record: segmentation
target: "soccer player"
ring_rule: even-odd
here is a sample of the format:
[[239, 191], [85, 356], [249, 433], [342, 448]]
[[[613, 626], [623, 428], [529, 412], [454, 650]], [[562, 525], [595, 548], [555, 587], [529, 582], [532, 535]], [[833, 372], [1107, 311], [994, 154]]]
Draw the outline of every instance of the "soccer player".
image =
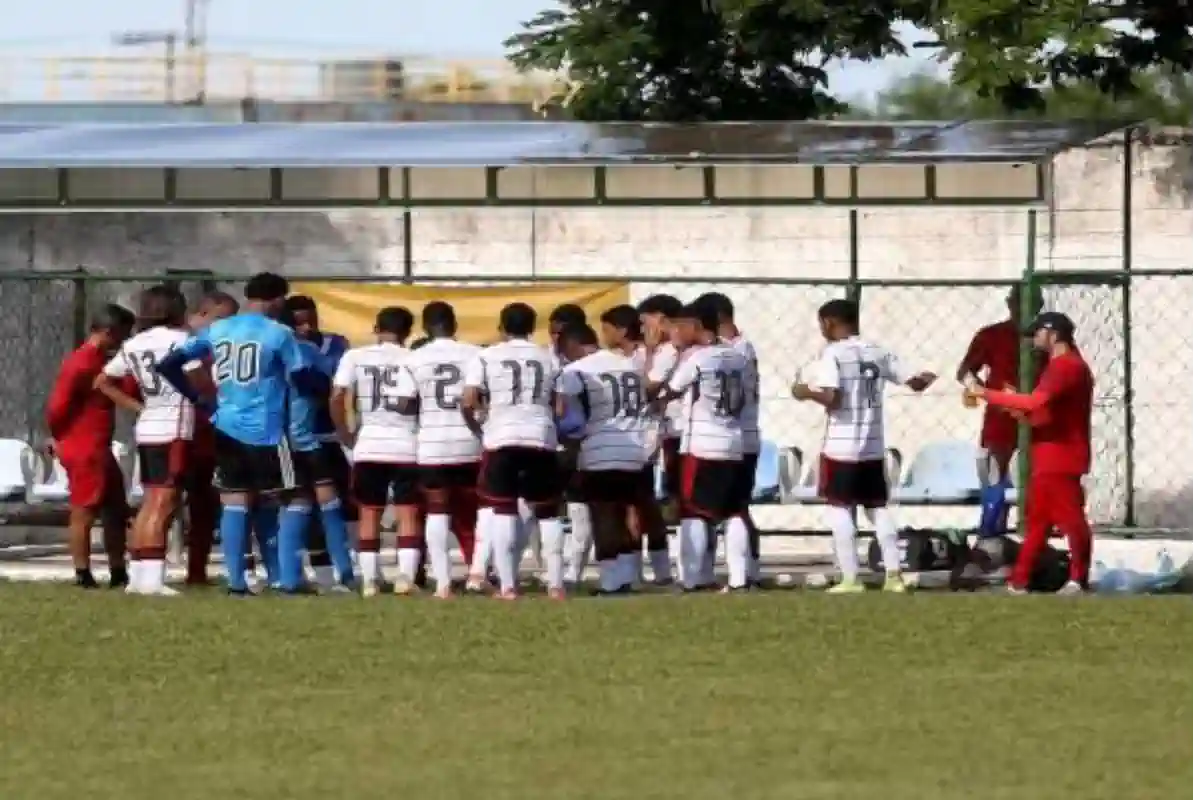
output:
[[[578, 468], [564, 449], [560, 449], [560, 466], [565, 475], [563, 492], [568, 517], [574, 537], [577, 524], [581, 526], [583, 532], [578, 535], [590, 538], [588, 508], [581, 494], [575, 474]], [[556, 371], [561, 369], [565, 360], [560, 344], [561, 332], [569, 327], [587, 324], [586, 314], [582, 307], [573, 303], [565, 303], [554, 308], [549, 315], [548, 332]], [[541, 562], [541, 550], [536, 521], [532, 524], [522, 511], [522, 531], [529, 531], [528, 537], [539, 571], [545, 567]], [[519, 536], [518, 548], [523, 550], [524, 544]]]
[[[742, 354], [748, 365], [743, 377], [746, 391], [741, 415], [744, 451], [742, 467], [739, 477], [739, 487], [745, 507], [739, 512], [750, 534], [750, 555], [748, 566], [751, 583], [756, 584], [760, 581], [760, 538], [749, 511], [754, 492], [761, 441], [759, 422], [760, 379], [757, 355], [754, 347], [737, 326], [734, 317], [734, 305], [728, 296], [720, 293], [707, 293], [696, 299], [695, 303], [711, 305], [719, 319], [718, 334], [722, 341]], [[713, 546], [705, 566], [712, 563], [715, 552]]]
[[[679, 365], [682, 354], [672, 341], [672, 320], [679, 315], [684, 305], [671, 295], [659, 294], [648, 297], [639, 304], [638, 309], [647, 356], [646, 361], [647, 389], [650, 398], [654, 399], [665, 389], [667, 382]], [[671, 518], [677, 518], [680, 493], [680, 444], [682, 433], [682, 401], [676, 400], [665, 405], [664, 424], [661, 431], [660, 446], [666, 495], [671, 506]]]
[[51, 437], [47, 449], [63, 466], [69, 482], [69, 546], [75, 570], [75, 583], [82, 588], [96, 588], [97, 584], [90, 568], [90, 531], [98, 517], [102, 522], [105, 548], [109, 563], [111, 588], [124, 587], [130, 582], [125, 563], [126, 526], [128, 515], [123, 476], [110, 448], [115, 420], [114, 404], [93, 386], [112, 354], [129, 335], [136, 320], [131, 311], [119, 305], [109, 304], [100, 308], [93, 318], [87, 340], [63, 360], [47, 403], [46, 422]]
[[[179, 290], [165, 285], [152, 287], [141, 293], [137, 318], [139, 332], [124, 342], [96, 379], [94, 386], [116, 405], [137, 415], [134, 434], [138, 452], [138, 468], [145, 495], [132, 527], [130, 582], [125, 590], [135, 594], [170, 596], [178, 593], [165, 584], [168, 529], [179, 502], [179, 492], [185, 486], [194, 430], [195, 411], [192, 405], [161, 378], [153, 368], [170, 350], [187, 339], [190, 334], [185, 326], [186, 302]], [[123, 392], [119, 383], [128, 378], [135, 380], [141, 400]]]
[[[245, 286], [246, 306], [242, 313], [214, 322], [171, 351], [157, 364], [158, 373], [196, 405], [204, 402], [183, 371], [187, 362], [211, 357], [217, 391], [215, 416], [216, 483], [221, 492], [221, 539], [231, 595], [250, 595], [245, 576], [245, 557], [250, 525], [250, 508], [258, 498], [276, 500], [282, 508], [278, 516], [279, 587], [287, 594], [305, 591], [301, 551], [310, 510], [303, 504], [292, 504], [297, 485], [294, 461], [287, 430], [288, 394], [292, 388], [314, 395], [327, 391], [328, 382], [305, 357], [292, 330], [277, 321], [289, 289], [287, 280], [272, 273], [258, 273]], [[265, 522], [272, 509], [266, 501], [260, 505]]]
[[[331, 408], [335, 426], [346, 445], [353, 448], [353, 486], [360, 513], [358, 554], [363, 597], [378, 595], [380, 532], [383, 512], [391, 502], [396, 517], [399, 576], [392, 589], [399, 595], [411, 595], [416, 591], [415, 580], [421, 557], [421, 537], [416, 403], [410, 400], [416, 392], [408, 365], [412, 353], [401, 344], [410, 336], [414, 316], [404, 307], [386, 307], [377, 314], [375, 325], [376, 344], [350, 349], [342, 359], [335, 377]], [[357, 435], [349, 434], [347, 403], [352, 400], [358, 421]]]
[[[982, 384], [987, 388], [999, 390], [1017, 387], [1019, 379], [1021, 295], [1019, 287], [1013, 287], [1007, 298], [1009, 318], [981, 328], [974, 335], [956, 373], [956, 380], [961, 383]], [[979, 531], [981, 535], [1002, 535], [1007, 532], [1008, 505], [1005, 499], [1005, 490], [1012, 486], [1009, 476], [1010, 463], [1018, 442], [1018, 422], [1011, 410], [989, 404], [984, 411], [980, 440], [981, 447], [986, 453], [986, 463], [980, 471], [985, 488], [981, 495], [981, 518]], [[1037, 293], [1034, 297], [1034, 315], [1041, 311], [1042, 297]]]
[[[472, 416], [464, 416], [461, 407], [466, 371], [480, 355], [480, 347], [455, 340], [458, 319], [449, 303], [435, 301], [426, 305], [422, 312], [422, 326], [431, 340], [409, 356], [407, 367], [413, 379], [411, 396], [418, 401], [420, 422], [417, 437], [417, 456], [426, 511], [425, 542], [438, 598], [450, 598], [451, 584], [449, 545], [454, 514], [474, 522], [478, 501], [476, 489], [480, 468], [482, 430]], [[459, 534], [465, 562], [472, 566], [475, 549], [482, 549], [487, 545], [476, 541], [468, 548], [467, 530], [461, 530]], [[472, 591], [482, 590], [487, 563], [473, 565], [468, 580]]]
[[992, 405], [1027, 415], [1033, 431], [1030, 447], [1031, 473], [1025, 511], [1025, 537], [1010, 579], [1010, 591], [1017, 594], [1026, 593], [1032, 571], [1046, 546], [1051, 526], [1056, 527], [1067, 539], [1070, 557], [1068, 581], [1059, 593], [1076, 595], [1086, 588], [1092, 553], [1092, 532], [1088, 523], [1082, 478], [1091, 470], [1090, 423], [1094, 385], [1093, 373], [1075, 344], [1075, 325], [1065, 314], [1044, 311], [1034, 320], [1028, 332], [1035, 347], [1049, 358], [1035, 389], [1029, 395], [989, 388], [973, 383], [968, 391]]
[[557, 454], [558, 438], [553, 409], [556, 374], [552, 352], [530, 341], [536, 327], [536, 312], [529, 305], [517, 302], [505, 306], [500, 315], [500, 331], [505, 340], [484, 350], [468, 364], [462, 403], [463, 415], [478, 415], [487, 411], [483, 427], [482, 493], [493, 510], [489, 531], [500, 584], [499, 599], [510, 600], [517, 598], [517, 503], [524, 498], [536, 516], [546, 557], [548, 594], [563, 598], [563, 530], [557, 515], [561, 484]]
[[[655, 461], [658, 457], [661, 432], [661, 420], [649, 416], [649, 406], [643, 408], [648, 416], [645, 427], [646, 459], [642, 474], [642, 490], [638, 495], [638, 503], [633, 513], [633, 528], [637, 539], [638, 577], [640, 577], [641, 537], [645, 537], [654, 583], [661, 586], [669, 585], [672, 581], [667, 531], [661, 508], [655, 496]], [[632, 360], [639, 374], [644, 378], [650, 356], [642, 338], [641, 325], [637, 309], [629, 305], [621, 305], [610, 309], [602, 315], [601, 335], [605, 347]], [[590, 542], [584, 543], [576, 541], [576, 546], [590, 546]]]
[[909, 373], [892, 353], [859, 337], [859, 306], [850, 300], [839, 299], [827, 302], [818, 310], [819, 329], [828, 343], [822, 352], [815, 377], [811, 385], [798, 380], [791, 389], [796, 400], [814, 402], [826, 409], [827, 421], [820, 461], [819, 492], [827, 508], [841, 580], [828, 591], [834, 594], [860, 593], [864, 589], [858, 578], [855, 509], [861, 505], [874, 527], [886, 573], [884, 591], [900, 593], [907, 591], [900, 574], [901, 562], [897, 530], [887, 508], [889, 493], [885, 467], [886, 449], [884, 434], [884, 384], [904, 385], [916, 392], [923, 392], [937, 378], [932, 372]]
[[[309, 395], [293, 389], [289, 394], [288, 420], [289, 424], [289, 443], [293, 452], [298, 484], [304, 491], [292, 500], [292, 506], [301, 507], [315, 499], [318, 510], [318, 530], [323, 540], [314, 548], [310, 537], [308, 548], [311, 562], [316, 554], [324, 556], [313, 565], [318, 589], [322, 591], [343, 592], [352, 591], [354, 576], [343, 506], [337, 487], [337, 462], [329, 455], [331, 448], [324, 447], [318, 431], [323, 430], [327, 421], [321, 418], [328, 412], [329, 393]], [[326, 354], [312, 340], [297, 337], [304, 356], [331, 384], [337, 367], [334, 357]], [[282, 320], [290, 326], [294, 321], [294, 313], [286, 305]], [[335, 442], [338, 458], [344, 461], [340, 443]], [[311, 518], [307, 529], [310, 533], [314, 527]]]
[[574, 401], [582, 411], [583, 435], [578, 445], [579, 485], [587, 505], [594, 532], [596, 555], [600, 568], [600, 594], [626, 593], [632, 590], [641, 570], [641, 541], [633, 533], [629, 521], [638, 510], [646, 506], [644, 474], [648, 444], [648, 421], [643, 412], [647, 402], [643, 375], [634, 360], [620, 353], [601, 349], [594, 329], [586, 325], [570, 325], [561, 332], [560, 350], [568, 362], [560, 375], [557, 400], [561, 419], [569, 416], [565, 404]]
[[679, 572], [685, 592], [704, 588], [711, 580], [705, 563], [709, 549], [709, 527], [724, 522], [729, 575], [726, 591], [749, 589], [749, 532], [740, 513], [742, 504], [739, 480], [744, 456], [742, 415], [747, 389], [745, 381], [749, 366], [742, 354], [719, 339], [719, 317], [711, 305], [688, 304], [673, 322], [675, 340], [689, 351], [668, 380], [667, 389], [658, 402], [683, 399], [683, 434], [681, 444], [681, 511]]
[[[351, 501], [350, 484], [351, 466], [337, 437], [331, 418], [328, 397], [320, 397], [314, 420], [315, 434], [322, 452], [321, 460], [340, 502], [344, 528], [346, 523], [356, 521], [358, 517], [356, 505]], [[343, 335], [321, 331], [316, 303], [311, 297], [304, 295], [291, 295], [286, 302], [286, 310], [290, 315], [297, 338], [315, 346], [322, 361], [335, 371], [341, 359], [351, 346]], [[308, 531], [308, 545], [310, 564], [313, 568], [319, 585], [329, 587], [333, 585], [334, 563], [324, 544], [330, 534], [322, 531], [324, 513], [315, 513]]]

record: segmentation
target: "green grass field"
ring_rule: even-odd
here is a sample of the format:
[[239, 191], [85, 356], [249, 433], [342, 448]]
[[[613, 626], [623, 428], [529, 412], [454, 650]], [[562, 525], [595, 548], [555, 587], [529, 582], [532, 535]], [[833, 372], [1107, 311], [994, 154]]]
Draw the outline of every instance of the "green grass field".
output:
[[335, 598], [228, 599], [213, 593], [158, 601], [56, 586], [1, 585], [0, 592], [0, 796], [6, 800], [249, 798], [296, 800], [346, 798], [712, 800], [1031, 798], [1172, 798], [1189, 796], [1191, 787], [1191, 597], [1129, 599], [926, 595], [829, 598], [800, 591], [738, 597], [639, 598], [551, 603]]

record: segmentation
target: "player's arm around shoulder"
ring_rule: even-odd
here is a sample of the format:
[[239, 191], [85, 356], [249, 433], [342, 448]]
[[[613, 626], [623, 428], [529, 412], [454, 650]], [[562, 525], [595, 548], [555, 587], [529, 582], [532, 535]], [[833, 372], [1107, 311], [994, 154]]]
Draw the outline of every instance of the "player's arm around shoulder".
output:
[[329, 406], [330, 416], [338, 440], [344, 445], [353, 448], [354, 436], [350, 429], [349, 418], [357, 372], [357, 363], [361, 352], [357, 349], [350, 349], [345, 352], [340, 360], [332, 381]]
[[842, 393], [840, 381], [840, 368], [835, 347], [832, 343], [824, 348], [820, 358], [815, 366], [812, 378], [806, 381], [802, 375], [798, 376], [791, 388], [791, 397], [802, 402], [813, 402], [828, 410], [833, 410], [841, 406], [842, 400]]
[[130, 354], [123, 344], [118, 351], [105, 365], [98, 375], [94, 379], [93, 388], [106, 397], [118, 407], [136, 414], [142, 411], [143, 405], [139, 400], [123, 391], [120, 383], [133, 375], [129, 362]]
[[702, 348], [694, 348], [685, 356], [678, 360], [668, 379], [659, 391], [658, 395], [651, 407], [657, 412], [662, 412], [668, 403], [681, 397], [699, 380], [702, 360], [705, 352]]
[[480, 419], [486, 412], [487, 367], [486, 361], [493, 348], [482, 348], [465, 362], [464, 369], [462, 398], [460, 404], [460, 412], [465, 423], [477, 436], [481, 435]]

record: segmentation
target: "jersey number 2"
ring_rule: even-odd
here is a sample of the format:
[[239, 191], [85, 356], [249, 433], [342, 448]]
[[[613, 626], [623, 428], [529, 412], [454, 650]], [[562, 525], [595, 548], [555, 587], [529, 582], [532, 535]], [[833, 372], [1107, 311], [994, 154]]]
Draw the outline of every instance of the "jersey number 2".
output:
[[247, 342], [236, 344], [228, 340], [223, 340], [216, 343], [214, 348], [215, 374], [217, 383], [224, 383], [231, 379], [238, 383], [251, 383], [258, 377], [260, 346], [255, 342]]

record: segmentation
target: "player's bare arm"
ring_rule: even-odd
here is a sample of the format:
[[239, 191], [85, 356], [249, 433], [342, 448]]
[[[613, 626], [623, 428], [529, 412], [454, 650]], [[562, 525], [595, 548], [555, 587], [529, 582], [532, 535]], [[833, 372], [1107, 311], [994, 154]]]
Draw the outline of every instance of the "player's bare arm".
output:
[[143, 409], [143, 404], [137, 399], [122, 391], [117, 382], [102, 372], [94, 380], [93, 387], [120, 408], [135, 414], [140, 413]]
[[833, 410], [841, 406], [842, 398], [842, 392], [839, 388], [819, 387], [814, 387], [802, 382], [796, 382], [791, 389], [791, 394], [794, 399], [803, 402], [813, 402], [828, 410]]
[[332, 392], [329, 406], [330, 416], [334, 426], [336, 436], [341, 443], [347, 447], [354, 447], [354, 435], [350, 430], [348, 418], [348, 405], [353, 402], [353, 397], [346, 387], [336, 386]]

